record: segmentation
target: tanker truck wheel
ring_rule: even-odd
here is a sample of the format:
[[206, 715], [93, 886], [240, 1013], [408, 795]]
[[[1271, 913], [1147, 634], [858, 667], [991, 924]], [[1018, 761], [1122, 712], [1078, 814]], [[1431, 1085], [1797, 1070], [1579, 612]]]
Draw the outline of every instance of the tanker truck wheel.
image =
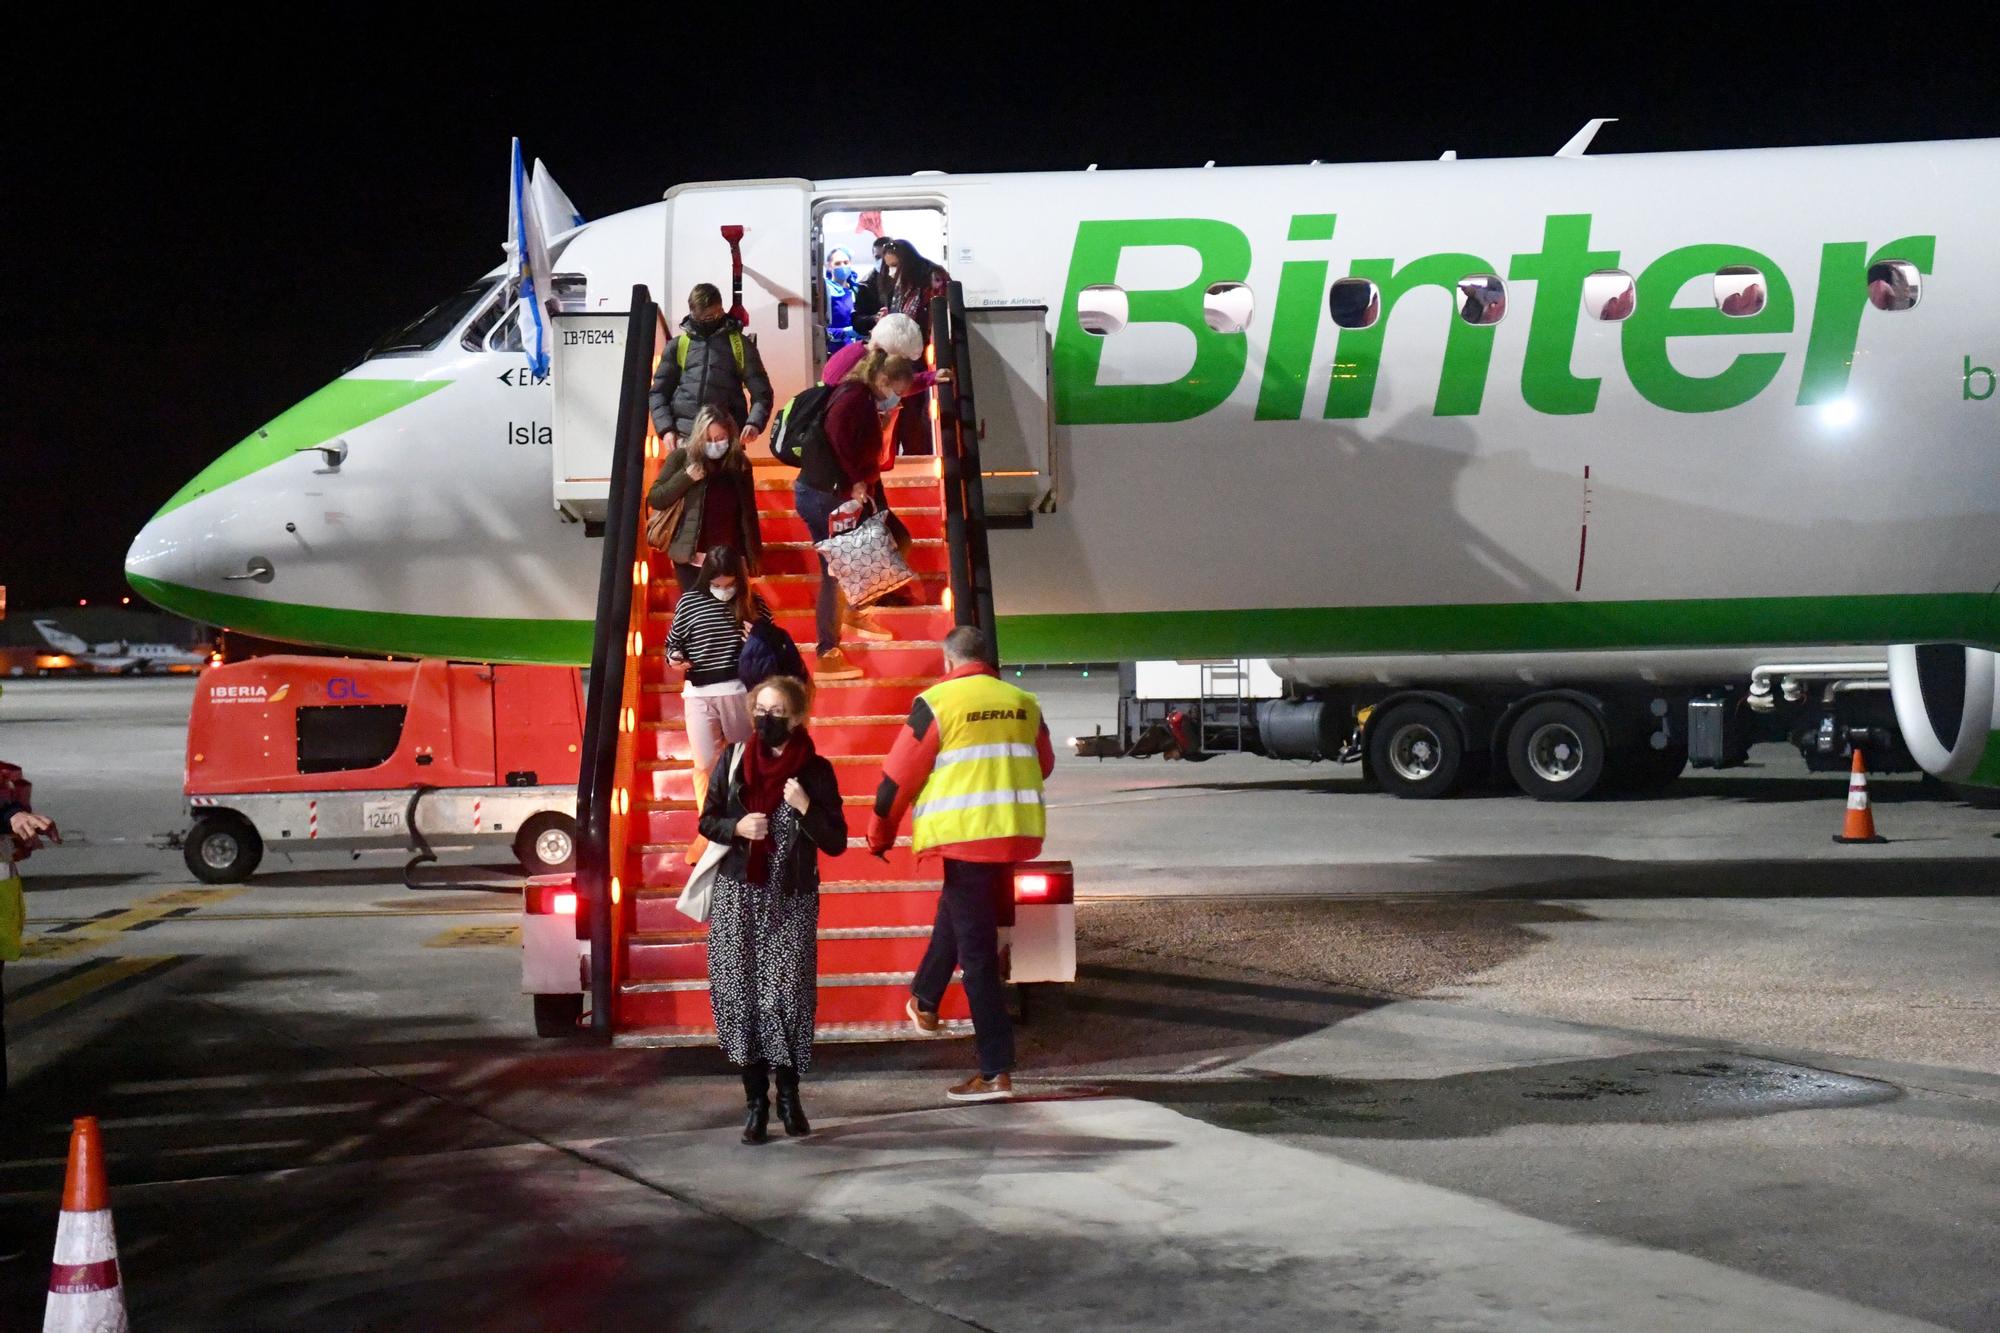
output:
[[195, 822], [184, 842], [184, 861], [191, 874], [203, 882], [214, 884], [244, 882], [253, 874], [263, 855], [262, 839], [250, 823], [236, 814], [217, 812], [201, 815]]
[[1380, 789], [1401, 799], [1430, 799], [1449, 795], [1458, 787], [1465, 768], [1465, 747], [1454, 718], [1440, 705], [1419, 701], [1399, 703], [1371, 721], [1367, 751], [1369, 770]]
[[578, 833], [575, 821], [567, 815], [546, 811], [533, 816], [522, 825], [514, 844], [515, 856], [529, 875], [567, 874], [575, 868], [575, 852]]
[[1556, 699], [1533, 704], [1522, 712], [1509, 733], [1506, 750], [1510, 771], [1524, 793], [1541, 801], [1570, 801], [1582, 799], [1597, 789], [1605, 773], [1607, 745], [1602, 729], [1588, 709], [1568, 700]]

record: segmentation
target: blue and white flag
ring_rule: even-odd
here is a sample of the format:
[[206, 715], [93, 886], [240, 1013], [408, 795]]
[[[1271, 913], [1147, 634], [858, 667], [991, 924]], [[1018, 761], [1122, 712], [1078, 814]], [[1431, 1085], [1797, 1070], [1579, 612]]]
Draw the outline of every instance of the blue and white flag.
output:
[[512, 143], [508, 253], [511, 273], [527, 316], [522, 325], [523, 345], [533, 374], [539, 378], [548, 375], [550, 362], [547, 318], [543, 304], [552, 294], [551, 267], [542, 220], [531, 194], [519, 140], [515, 138]]

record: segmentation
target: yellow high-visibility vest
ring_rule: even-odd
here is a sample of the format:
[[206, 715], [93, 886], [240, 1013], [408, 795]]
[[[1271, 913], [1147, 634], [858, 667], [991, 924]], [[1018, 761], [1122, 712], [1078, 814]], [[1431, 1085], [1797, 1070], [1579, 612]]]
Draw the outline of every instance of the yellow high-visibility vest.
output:
[[930, 708], [940, 739], [932, 773], [914, 801], [912, 833], [915, 850], [990, 839], [1045, 836], [1043, 780], [1037, 743], [1041, 724], [1040, 707], [1034, 696], [987, 674], [976, 674], [938, 683], [921, 696]]
[[0, 879], [0, 962], [17, 961], [21, 955], [25, 917], [25, 906], [21, 881], [10, 866], [0, 863], [0, 871], [5, 877]]

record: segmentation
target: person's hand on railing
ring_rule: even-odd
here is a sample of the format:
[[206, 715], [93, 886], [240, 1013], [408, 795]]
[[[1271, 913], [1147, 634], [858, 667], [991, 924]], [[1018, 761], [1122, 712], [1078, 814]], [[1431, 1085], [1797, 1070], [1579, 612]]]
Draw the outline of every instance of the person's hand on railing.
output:
[[955, 373], [951, 368], [947, 367], [935, 371], [935, 383], [943, 385], [948, 385], [955, 382]]

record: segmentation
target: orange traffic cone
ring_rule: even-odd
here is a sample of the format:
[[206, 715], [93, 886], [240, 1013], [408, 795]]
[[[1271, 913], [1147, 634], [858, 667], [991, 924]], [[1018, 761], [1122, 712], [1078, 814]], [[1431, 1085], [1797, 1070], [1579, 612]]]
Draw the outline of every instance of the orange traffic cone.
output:
[[62, 1205], [45, 1310], [44, 1333], [125, 1333], [128, 1326], [107, 1187], [99, 1125], [94, 1116], [74, 1120]]
[[1868, 795], [1865, 761], [1862, 750], [1856, 746], [1854, 751], [1844, 828], [1843, 833], [1834, 837], [1834, 842], [1846, 844], [1886, 843], [1886, 839], [1877, 834]]

